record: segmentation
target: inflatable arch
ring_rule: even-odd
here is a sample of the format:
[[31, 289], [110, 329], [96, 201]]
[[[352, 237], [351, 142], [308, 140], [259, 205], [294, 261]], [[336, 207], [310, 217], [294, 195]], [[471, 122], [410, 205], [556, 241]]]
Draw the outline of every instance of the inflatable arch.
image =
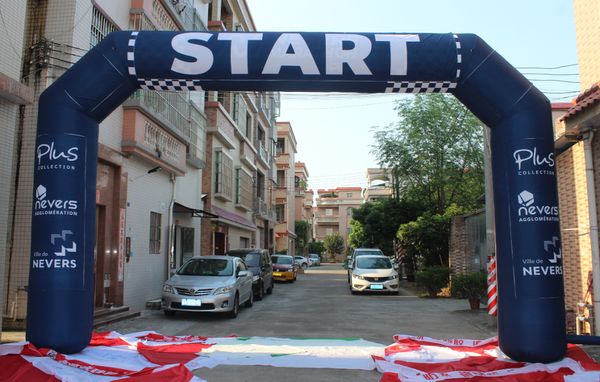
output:
[[30, 276], [28, 298], [27, 339], [37, 346], [50, 347], [65, 353], [78, 352], [90, 342], [93, 317], [93, 253], [95, 242], [95, 188], [99, 123], [138, 88], [160, 90], [217, 90], [375, 92], [452, 93], [491, 129], [499, 295], [499, 340], [501, 349], [515, 361], [550, 362], [562, 358], [566, 350], [565, 313], [552, 125], [550, 104], [546, 97], [479, 37], [469, 34], [287, 33], [133, 32], [125, 31], [111, 34], [91, 50], [40, 96], [35, 162]]

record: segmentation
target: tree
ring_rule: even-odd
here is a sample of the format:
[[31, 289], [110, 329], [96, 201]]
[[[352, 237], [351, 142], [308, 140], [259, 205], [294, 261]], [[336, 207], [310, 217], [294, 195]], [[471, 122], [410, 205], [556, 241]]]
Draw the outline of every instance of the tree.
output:
[[414, 221], [400, 225], [397, 235], [401, 245], [405, 251], [405, 255], [403, 259], [408, 273], [412, 274], [419, 269], [436, 266], [448, 266], [449, 251], [448, 248], [448, 241], [450, 230], [450, 222], [453, 216], [459, 215], [465, 211], [454, 205], [449, 207], [444, 214], [434, 214], [427, 212]]
[[324, 239], [324, 245], [325, 249], [330, 256], [334, 256], [337, 254], [343, 253], [344, 249], [344, 243], [343, 239], [341, 235], [337, 234], [327, 235]]
[[397, 189], [395, 195], [424, 202], [433, 213], [443, 214], [447, 207], [454, 203], [462, 207], [473, 208], [484, 191], [483, 168], [483, 130], [481, 122], [454, 98], [443, 94], [417, 95], [413, 98], [399, 101], [394, 109], [398, 112], [399, 122], [374, 130], [375, 143], [371, 148], [381, 166], [392, 169]]
[[297, 237], [296, 239], [295, 246], [298, 254], [302, 254], [306, 253], [305, 249], [308, 247], [309, 240], [309, 236], [310, 224], [305, 221], [295, 221], [295, 233]]
[[393, 241], [400, 225], [416, 219], [419, 215], [425, 211], [425, 207], [422, 203], [412, 200], [381, 199], [371, 202], [364, 203], [361, 207], [353, 210], [351, 225], [351, 231], [349, 237], [349, 245], [355, 248], [361, 247], [380, 248], [386, 255], [391, 256], [394, 254]]
[[314, 241], [308, 244], [308, 251], [309, 253], [313, 253], [321, 255], [325, 252], [325, 247], [323, 242], [319, 241]]

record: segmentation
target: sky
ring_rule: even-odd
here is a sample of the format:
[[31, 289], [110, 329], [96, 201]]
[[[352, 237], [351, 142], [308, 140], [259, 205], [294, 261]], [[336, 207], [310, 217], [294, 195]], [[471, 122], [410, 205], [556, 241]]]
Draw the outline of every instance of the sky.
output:
[[[580, 92], [572, 0], [361, 0], [247, 0], [258, 31], [378, 32], [399, 33], [475, 33], [529, 79], [554, 102], [570, 102]], [[386, 126], [398, 120], [393, 107], [396, 100], [409, 95], [376, 94], [306, 93], [282, 93], [281, 112], [278, 121], [290, 121], [298, 143], [296, 160], [306, 163], [309, 174], [309, 188], [315, 189], [366, 185], [366, 168], [380, 166], [371, 152], [373, 143], [373, 128]]]

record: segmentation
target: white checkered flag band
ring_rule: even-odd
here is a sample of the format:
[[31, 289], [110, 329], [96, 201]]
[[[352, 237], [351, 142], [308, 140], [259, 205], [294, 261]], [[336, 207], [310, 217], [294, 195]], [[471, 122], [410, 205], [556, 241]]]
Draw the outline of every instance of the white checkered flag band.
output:
[[456, 82], [446, 81], [442, 81], [438, 82], [387, 82], [388, 85], [385, 89], [385, 93], [443, 93], [447, 92], [452, 89], [456, 88], [457, 84]]

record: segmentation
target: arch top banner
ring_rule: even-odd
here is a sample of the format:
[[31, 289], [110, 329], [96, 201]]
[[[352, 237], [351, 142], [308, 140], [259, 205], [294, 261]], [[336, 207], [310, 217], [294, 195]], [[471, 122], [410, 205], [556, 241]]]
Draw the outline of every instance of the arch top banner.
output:
[[138, 82], [141, 88], [168, 90], [229, 90], [347, 91], [371, 93], [394, 92], [445, 92], [455, 88], [460, 75], [461, 45], [458, 35], [450, 34], [335, 33], [309, 33], [277, 32], [255, 33], [225, 32], [218, 33], [204, 32], [132, 32], [128, 42], [128, 71]]

